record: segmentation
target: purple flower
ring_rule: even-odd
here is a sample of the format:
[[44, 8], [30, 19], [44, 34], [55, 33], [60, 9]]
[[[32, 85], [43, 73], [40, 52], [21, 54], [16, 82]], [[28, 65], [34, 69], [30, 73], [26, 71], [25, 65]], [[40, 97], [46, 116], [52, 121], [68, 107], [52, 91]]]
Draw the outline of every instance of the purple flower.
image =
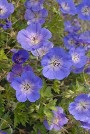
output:
[[8, 73], [7, 77], [7, 81], [9, 82], [13, 82], [12, 81], [15, 77], [20, 76], [23, 70], [23, 69], [22, 65], [16, 64], [12, 67], [12, 71]]
[[86, 43], [90, 43], [90, 31], [85, 31], [85, 32], [80, 34], [79, 39], [81, 42]]
[[75, 47], [71, 48], [69, 52], [72, 58], [73, 66], [76, 68], [81, 68], [85, 65], [87, 61], [87, 57], [85, 56], [85, 52], [84, 48], [79, 47], [77, 48], [73, 48]]
[[81, 127], [87, 130], [90, 130], [90, 123], [86, 122], [81, 122]]
[[42, 57], [41, 63], [43, 67], [43, 71], [42, 72], [45, 77], [49, 79], [56, 79], [61, 80], [68, 76], [70, 73], [70, 68], [72, 65], [72, 63], [71, 58], [69, 54], [65, 53], [64, 49], [57, 47], [55, 47], [51, 49], [46, 55]]
[[12, 27], [12, 23], [8, 20], [6, 20], [6, 24], [4, 26], [3, 24], [3, 29], [6, 30]]
[[34, 56], [39, 57], [43, 57], [45, 55], [47, 55], [45, 54], [49, 52], [52, 47], [53, 49], [53, 43], [52, 43], [48, 41], [47, 42], [43, 42], [42, 46], [39, 48], [33, 51], [31, 51]]
[[90, 1], [88, 0], [84, 0], [77, 6], [77, 10], [78, 16], [80, 19], [90, 21]]
[[[52, 130], [53, 129], [57, 131], [61, 130], [64, 125], [67, 124], [68, 120], [65, 116], [65, 115], [62, 108], [60, 107], [56, 107], [56, 110], [52, 111], [53, 113], [53, 119], [50, 121], [45, 120], [44, 123], [43, 123], [47, 130]], [[48, 124], [48, 122], [49, 122], [49, 123]]]
[[47, 39], [50, 39], [52, 35], [50, 31], [49, 30], [45, 28], [41, 28], [41, 25], [38, 23], [34, 23], [30, 25], [27, 27], [27, 28], [20, 31], [19, 32], [17, 36], [17, 40], [19, 44], [20, 43], [25, 50], [31, 51], [37, 49], [41, 47], [44, 41], [45, 42], [49, 40]]
[[7, 80], [8, 82], [12, 82], [14, 78], [18, 77], [16, 76], [21, 76], [22, 72], [30, 71], [34, 71], [33, 70], [29, 65], [22, 66], [21, 64], [15, 64], [12, 68], [11, 72], [9, 72], [7, 76]]
[[19, 50], [18, 52], [14, 53], [13, 57], [12, 58], [13, 62], [17, 64], [22, 64], [28, 60], [29, 58], [29, 53], [25, 50]]
[[12, 82], [12, 81], [16, 76], [13, 72], [9, 72], [7, 75], [7, 80], [8, 82]]
[[46, 9], [42, 9], [38, 11], [32, 11], [31, 9], [27, 9], [25, 13], [25, 16], [24, 16], [26, 20], [28, 20], [27, 24], [28, 22], [28, 25], [35, 22], [38, 23], [43, 24], [45, 21], [45, 19], [48, 15], [48, 13]]
[[31, 9], [35, 11], [40, 11], [38, 10], [42, 9], [44, 0], [26, 0], [25, 5], [25, 7]]
[[0, 19], [5, 19], [9, 17], [11, 13], [12, 14], [14, 12], [14, 8], [13, 4], [7, 2], [9, 1], [5, 0], [0, 0]]
[[31, 71], [27, 71], [22, 73], [21, 77], [17, 77], [12, 81], [11, 86], [12, 87], [16, 90], [16, 97], [19, 102], [25, 102], [27, 100], [31, 101], [29, 102], [34, 102], [40, 98], [40, 94], [39, 92], [42, 87], [42, 80]]
[[60, 11], [61, 9], [62, 13], [66, 14], [75, 15], [76, 14], [76, 10], [75, 5], [73, 1], [74, 0], [57, 0], [57, 2], [58, 2], [60, 6]]
[[76, 34], [68, 34], [68, 35], [64, 37], [64, 45], [67, 49], [71, 49], [73, 47], [77, 47], [78, 41], [78, 35]]
[[75, 101], [69, 104], [69, 110], [70, 114], [72, 114], [76, 120], [80, 120], [81, 121], [90, 123], [90, 96], [89, 98], [88, 94], [82, 94], [78, 96], [75, 98]]
[[74, 68], [76, 67], [72, 68], [71, 67], [71, 71], [76, 74], [79, 74], [83, 72], [84, 68], [84, 66], [81, 68]]
[[12, 68], [12, 72], [16, 74], [17, 75], [21, 75], [23, 68], [21, 64], [15, 64]]
[[33, 71], [34, 70], [30, 67], [32, 66], [26, 65], [24, 66], [23, 67], [23, 72], [29, 71]]
[[0, 130], [0, 134], [6, 134], [8, 133], [1, 131], [3, 130]]
[[77, 19], [72, 20], [74, 21], [66, 21], [64, 22], [65, 30], [66, 31], [70, 33], [74, 33], [79, 31], [81, 27], [81, 26]]

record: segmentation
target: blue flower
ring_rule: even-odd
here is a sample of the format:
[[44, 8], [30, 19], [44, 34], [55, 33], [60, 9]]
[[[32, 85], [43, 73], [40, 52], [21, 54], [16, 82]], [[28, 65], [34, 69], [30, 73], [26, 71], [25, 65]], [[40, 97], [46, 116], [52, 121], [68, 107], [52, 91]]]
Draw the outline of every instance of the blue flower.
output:
[[[49, 121], [45, 120], [44, 123], [43, 123], [47, 130], [52, 130], [53, 129], [57, 131], [61, 130], [66, 123], [67, 125], [68, 120], [65, 116], [65, 115], [62, 108], [60, 107], [56, 107], [56, 110], [51, 111], [53, 112], [53, 117], [51, 121]], [[48, 122], [49, 122], [49, 123], [48, 124]]]
[[74, 21], [65, 21], [64, 23], [65, 29], [64, 27], [65, 31], [66, 31], [70, 33], [74, 33], [79, 31], [81, 28], [81, 26], [77, 19], [72, 20]]
[[86, 31], [84, 32], [79, 35], [79, 39], [81, 42], [90, 44], [90, 31]]
[[16, 90], [16, 97], [19, 102], [25, 102], [27, 100], [31, 101], [29, 102], [34, 102], [40, 98], [40, 94], [39, 92], [42, 87], [42, 80], [31, 71], [27, 71], [22, 73], [21, 77], [17, 77], [12, 81], [11, 86], [12, 87]]
[[64, 45], [67, 49], [71, 49], [73, 47], [77, 47], [78, 43], [78, 38], [79, 38], [78, 34], [70, 34], [72, 33], [68, 34], [68, 35], [64, 37]]
[[14, 8], [13, 4], [7, 2], [9, 1], [5, 0], [0, 0], [0, 19], [5, 19], [9, 17], [11, 13], [12, 14], [14, 12]]
[[77, 10], [78, 16], [80, 19], [90, 21], [90, 1], [88, 0], [84, 0], [77, 6]]
[[13, 62], [17, 64], [22, 64], [28, 60], [29, 58], [29, 53], [25, 50], [19, 50], [18, 52], [14, 53], [13, 57], [12, 58]]
[[84, 66], [81, 68], [77, 68], [73, 67], [71, 68], [71, 72], [76, 73], [74, 74], [79, 74], [83, 72], [84, 68]]
[[70, 114], [72, 114], [76, 120], [80, 120], [81, 121], [90, 123], [90, 96], [89, 98], [88, 94], [82, 94], [78, 96], [75, 98], [75, 101], [69, 104], [69, 110]]
[[18, 64], [15, 64], [12, 68], [11, 72], [9, 72], [7, 76], [7, 80], [8, 82], [12, 82], [12, 81], [15, 77], [20, 76], [23, 70], [23, 69], [22, 65]]
[[70, 73], [70, 68], [72, 65], [72, 63], [71, 58], [69, 54], [65, 53], [64, 49], [57, 47], [55, 47], [51, 49], [46, 55], [42, 57], [41, 63], [43, 67], [43, 71], [42, 72], [45, 77], [49, 79], [56, 79], [61, 80], [68, 76]]
[[42, 9], [44, 0], [26, 0], [25, 4], [24, 4], [26, 8], [27, 8], [31, 9], [35, 11], [40, 11], [38, 10]]
[[19, 66], [19, 64], [15, 64], [12, 68], [12, 72], [16, 74], [16, 75], [20, 75], [22, 72], [23, 67], [22, 67], [21, 63]]
[[5, 30], [6, 30], [12, 27], [12, 23], [8, 20], [6, 20], [6, 24], [4, 24], [2, 28]]
[[60, 11], [61, 9], [62, 13], [66, 14], [75, 15], [76, 13], [76, 8], [74, 3], [73, 0], [57, 0], [57, 2], [58, 2], [60, 6]]
[[18, 77], [16, 76], [21, 76], [22, 72], [30, 71], [34, 71], [33, 70], [29, 65], [22, 66], [22, 64], [16, 64], [14, 65], [13, 66], [11, 72], [9, 72], [7, 76], [7, 80], [8, 82], [12, 82], [14, 78]]
[[85, 65], [87, 61], [87, 57], [85, 55], [85, 49], [80, 47], [76, 48], [72, 47], [74, 48], [71, 48], [69, 52], [72, 58], [73, 66], [76, 68], [81, 68]]
[[23, 72], [29, 71], [33, 71], [32, 67], [27, 64], [28, 65], [23, 66]]
[[87, 130], [90, 130], [90, 123], [85, 122], [81, 122], [81, 127]]
[[8, 133], [1, 131], [3, 130], [0, 130], [0, 134], [6, 134]]
[[51, 48], [53, 48], [54, 45], [52, 45], [54, 44], [48, 41], [47, 42], [43, 42], [42, 46], [39, 48], [33, 51], [31, 51], [32, 54], [37, 57], [44, 57], [42, 56], [47, 55], [45, 54], [49, 52]]
[[45, 21], [45, 19], [48, 15], [48, 13], [46, 9], [42, 9], [38, 11], [32, 11], [31, 9], [27, 9], [25, 13], [25, 16], [24, 16], [26, 20], [28, 20], [27, 24], [29, 25], [30, 24], [35, 22], [38, 23], [43, 24]]
[[17, 36], [17, 40], [19, 44], [20, 43], [25, 50], [31, 51], [41, 47], [43, 43], [44, 42], [48, 41], [48, 38], [49, 40], [52, 36], [51, 32], [47, 29], [45, 28], [41, 28], [41, 25], [38, 23], [34, 23], [30, 25], [27, 27], [27, 28], [20, 31], [19, 32]]

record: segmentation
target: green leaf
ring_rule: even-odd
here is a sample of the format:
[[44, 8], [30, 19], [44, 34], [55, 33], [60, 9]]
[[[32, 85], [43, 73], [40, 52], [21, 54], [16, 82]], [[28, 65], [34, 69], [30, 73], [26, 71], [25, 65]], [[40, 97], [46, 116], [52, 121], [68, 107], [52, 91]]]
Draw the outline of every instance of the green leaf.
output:
[[29, 120], [29, 117], [26, 110], [26, 105], [21, 103], [18, 103], [18, 104], [14, 112], [14, 127], [18, 126], [18, 124], [23, 124], [21, 125], [26, 126], [26, 122], [27, 124]]
[[5, 54], [3, 49], [1, 49], [0, 52], [0, 60], [2, 61], [3, 60], [7, 60], [8, 59], [6, 55]]
[[53, 88], [54, 92], [58, 93], [59, 95], [60, 91], [60, 81], [56, 80], [54, 80]]
[[46, 97], [52, 97], [53, 96], [51, 91], [51, 87], [48, 86], [47, 89], [45, 86], [40, 92], [40, 93], [43, 98]]

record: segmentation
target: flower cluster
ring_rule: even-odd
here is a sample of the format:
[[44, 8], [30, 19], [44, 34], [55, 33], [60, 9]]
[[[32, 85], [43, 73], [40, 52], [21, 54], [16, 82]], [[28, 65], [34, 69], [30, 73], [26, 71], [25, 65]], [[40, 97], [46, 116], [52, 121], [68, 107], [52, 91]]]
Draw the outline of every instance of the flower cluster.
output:
[[[80, 73], [84, 71], [86, 73], [90, 75], [90, 56], [88, 56], [88, 54], [90, 51], [90, 31], [84, 31], [83, 33], [80, 23], [79, 19], [86, 20], [86, 21], [90, 21], [90, 2], [87, 0], [83, 0], [80, 4], [76, 5], [75, 4], [73, 1], [74, 0], [57, 0], [58, 3], [64, 19], [65, 19], [64, 25], [65, 29], [65, 36], [63, 39], [64, 45], [67, 50], [71, 56], [72, 62], [71, 72], [76, 73]], [[81, 127], [86, 128], [84, 129], [90, 130], [90, 120], [89, 122], [90, 116], [90, 96], [87, 94], [82, 94], [78, 96], [77, 96], [74, 102], [70, 103], [69, 107], [69, 111], [71, 115], [72, 114], [76, 120], [79, 120], [81, 124]], [[69, 14], [74, 16], [74, 21], [73, 19], [69, 20], [66, 20], [68, 15]]]
[[[42, 72], [45, 78], [52, 79], [62, 80], [67, 77], [71, 72], [76, 73], [81, 73], [84, 69], [90, 70], [87, 68], [85, 68], [87, 64], [88, 59], [87, 54], [88, 50], [86, 50], [86, 43], [89, 44], [89, 31], [83, 33], [77, 32], [81, 30], [81, 26], [78, 20], [76, 19], [75, 18], [72, 22], [70, 21], [65, 21], [64, 26], [65, 24], [65, 31], [69, 34], [64, 37], [64, 46], [66, 47], [67, 51], [60, 47], [52, 47], [54, 46], [52, 42], [49, 41], [49, 40], [52, 36], [51, 32], [47, 29], [42, 27], [42, 25], [45, 21], [45, 17], [47, 16], [47, 12], [43, 5], [44, 0], [32, 1], [26, 0], [25, 4], [26, 10], [25, 14], [25, 18], [28, 22], [27, 21], [28, 26], [24, 29], [18, 32], [17, 39], [18, 43], [21, 45], [24, 50], [22, 50], [14, 54], [12, 60], [17, 64], [23, 64], [29, 57], [29, 55], [27, 51], [29, 51], [35, 56], [40, 58], [41, 60], [41, 66], [43, 67]], [[63, 14], [67, 14], [76, 15], [77, 11], [77, 7], [75, 5], [72, 0], [68, 1], [57, 0], [60, 6], [60, 8]], [[87, 34], [84, 38], [82, 37]], [[87, 72], [86, 70], [84, 71]]]
[[51, 121], [49, 120], [50, 121], [46, 120], [43, 122], [45, 123], [43, 123], [47, 130], [52, 130], [53, 129], [58, 131], [62, 129], [65, 124], [67, 124], [68, 120], [65, 116], [63, 109], [61, 107], [57, 107], [55, 108], [57, 109], [52, 111], [53, 115], [53, 117]]
[[[86, 73], [90, 74], [90, 59], [87, 55], [90, 49], [90, 31], [88, 31], [82, 32], [80, 23], [78, 19], [77, 18], [73, 20], [68, 20], [64, 22], [65, 30], [65, 36], [63, 39], [64, 44], [64, 48], [58, 46], [54, 46], [50, 39], [52, 37], [52, 33], [47, 29], [43, 27], [43, 25], [48, 14], [47, 10], [44, 8], [43, 4], [44, 0], [26, 0], [25, 4], [24, 4], [26, 8], [26, 11], [24, 16], [28, 26], [17, 33], [17, 42], [21, 45], [22, 49], [20, 50], [14, 51], [14, 53], [12, 57], [13, 64], [12, 70], [8, 73], [7, 78], [7, 79], [10, 83], [11, 87], [13, 87], [16, 92], [16, 97], [19, 102], [24, 102], [28, 100], [31, 102], [33, 102], [37, 101], [40, 97], [40, 89], [42, 88], [43, 84], [42, 79], [37, 76], [34, 74], [33, 70], [29, 65], [25, 64], [29, 58], [29, 53], [39, 58], [40, 58], [42, 68], [42, 72], [43, 76], [51, 80], [57, 79], [58, 80], [63, 80], [63, 79], [68, 77], [71, 72], [76, 73], [80, 73], [84, 71]], [[70, 103], [69, 107], [69, 111], [75, 118], [75, 119], [80, 121], [83, 128], [85, 128], [89, 129], [90, 121], [89, 122], [90, 116], [89, 114], [90, 110], [90, 97], [86, 94], [81, 94], [81, 95], [77, 97], [73, 103]], [[66, 14], [73, 15], [74, 15], [79, 18], [85, 20], [90, 20], [90, 9], [88, 0], [86, 0], [77, 5], [74, 4], [73, 0], [57, 0], [59, 6], [64, 18], [66, 17]], [[68, 122], [68, 119], [66, 118], [62, 108], [61, 107], [57, 107], [55, 108], [57, 109], [52, 111], [53, 115], [53, 119], [50, 121], [45, 120], [44, 123], [46, 129], [51, 130], [53, 129], [58, 131], [62, 129], [64, 125]], [[3, 12], [8, 12], [4, 7], [2, 12], [2, 8], [1, 10], [1, 15], [2, 13]], [[12, 13], [12, 9], [11, 12], [10, 12], [3, 16], [7, 18], [10, 13]], [[8, 26], [3, 26], [6, 28], [8, 27], [12, 24], [8, 22]]]
[[10, 22], [8, 18], [14, 11], [14, 7], [12, 3], [8, 3], [8, 1], [6, 0], [0, 0], [0, 20], [4, 20], [3, 19], [5, 20], [5, 24], [0, 24], [0, 28], [1, 27], [5, 30], [6, 30], [12, 27], [12, 23]]
[[[65, 27], [65, 31], [66, 33], [64, 38], [63, 39], [64, 44], [65, 48], [69, 51], [69, 53], [71, 56], [73, 64], [71, 68], [71, 72], [76, 73], [80, 73], [84, 71], [86, 73], [88, 72], [83, 70], [87, 70], [89, 71], [88, 67], [89, 68], [90, 68], [88, 63], [88, 59], [89, 57], [87, 55], [90, 49], [90, 31], [88, 31], [82, 32], [82, 30], [79, 20], [79, 18], [83, 20], [85, 20], [89, 21], [90, 19], [90, 8], [89, 6], [90, 2], [87, 0], [84, 1], [77, 5], [76, 6], [74, 2], [72, 1], [74, 0], [57, 0], [58, 3], [60, 7], [60, 9], [65, 20], [64, 25]], [[69, 20], [66, 20], [68, 18], [65, 16], [69, 15], [67, 14], [75, 16], [74, 17], [74, 21], [73, 19]], [[88, 73], [89, 75], [89, 72]]]
[[86, 0], [83, 0], [80, 4], [76, 5], [74, 4], [73, 0], [57, 0], [58, 3], [60, 7], [60, 9], [63, 14], [78, 15], [78, 19], [79, 17], [80, 19], [90, 21], [90, 1]]
[[89, 130], [90, 128], [90, 96], [87, 94], [82, 94], [76, 97], [74, 102], [70, 103], [69, 108], [70, 115], [71, 113], [77, 121], [78, 119], [81, 123], [81, 127], [82, 127]]
[[40, 98], [40, 94], [39, 91], [42, 87], [42, 80], [34, 74], [32, 68], [28, 65], [23, 65], [23, 63], [24, 63], [28, 60], [29, 56], [29, 54], [26, 50], [20, 49], [22, 50], [16, 51], [13, 55], [12, 59], [14, 63], [14, 64], [12, 68], [11, 72], [9, 72], [7, 76], [7, 80], [11, 83], [11, 87], [13, 87], [16, 91], [16, 96], [17, 100], [21, 102], [25, 102], [27, 99], [31, 102], [34, 102]]
[[27, 20], [27, 23], [28, 25], [35, 22], [36, 23], [40, 23], [41, 25], [44, 24], [45, 20], [45, 19], [48, 15], [48, 11], [43, 7], [43, 4], [44, 0], [39, 0], [35, 1], [37, 0], [29, 1], [31, 0], [26, 0], [25, 4], [26, 10], [24, 18], [25, 16], [25, 20]]

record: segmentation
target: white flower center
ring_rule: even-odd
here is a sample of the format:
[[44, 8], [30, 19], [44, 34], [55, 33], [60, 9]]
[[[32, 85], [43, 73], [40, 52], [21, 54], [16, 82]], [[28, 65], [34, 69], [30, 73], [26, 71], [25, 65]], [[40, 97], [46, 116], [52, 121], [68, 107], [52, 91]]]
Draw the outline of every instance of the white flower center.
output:
[[30, 38], [30, 41], [32, 45], [36, 45], [40, 43], [41, 39], [40, 35], [35, 34], [31, 34], [29, 38]]
[[4, 6], [0, 6], [0, 15], [6, 14], [5, 13], [7, 10]]
[[25, 81], [21, 84], [21, 89], [22, 93], [27, 94], [31, 93], [32, 91], [32, 87], [33, 87], [32, 83], [31, 83], [27, 80]]
[[68, 43], [71, 45], [75, 44], [75, 41], [73, 39], [69, 39], [71, 40], [68, 40]]
[[83, 111], [81, 110], [86, 111], [87, 111], [90, 106], [90, 102], [86, 102], [82, 101], [78, 103], [76, 107], [76, 110]]
[[61, 121], [57, 118], [54, 118], [53, 123], [58, 126], [59, 125], [59, 121]]
[[35, 19], [37, 19], [37, 21], [40, 17], [41, 16], [37, 13], [35, 13]]
[[51, 67], [52, 68], [57, 70], [58, 69], [62, 67], [63, 63], [62, 59], [55, 57], [53, 57], [50, 61], [50, 63], [49, 63]]
[[73, 53], [72, 56], [72, 60], [74, 63], [78, 63], [80, 61], [80, 57], [78, 53]]
[[83, 15], [85, 15], [89, 16], [90, 14], [90, 7], [86, 6], [84, 7], [83, 7], [81, 11]]
[[71, 9], [70, 8], [67, 2], [62, 2], [61, 5], [62, 8], [67, 11]]

